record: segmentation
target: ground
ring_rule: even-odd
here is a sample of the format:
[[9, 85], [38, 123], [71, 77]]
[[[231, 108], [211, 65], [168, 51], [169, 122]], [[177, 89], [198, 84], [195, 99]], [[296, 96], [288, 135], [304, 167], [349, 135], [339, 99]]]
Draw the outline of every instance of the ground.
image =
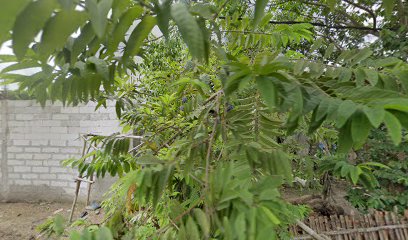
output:
[[[66, 219], [68, 219], [72, 203], [54, 203], [43, 202], [39, 203], [0, 203], [0, 240], [24, 240], [47, 239], [35, 230], [36, 226], [44, 222], [47, 218], [56, 214], [60, 214]], [[300, 189], [295, 187], [293, 188], [286, 188], [282, 190], [282, 194], [285, 199], [295, 204], [307, 204], [314, 210], [321, 210], [326, 204], [318, 199], [320, 190], [316, 189]], [[333, 194], [330, 199], [330, 203], [343, 209], [345, 214], [355, 214], [358, 210], [353, 209], [350, 205], [344, 198], [346, 191], [346, 184], [338, 182], [333, 186]], [[97, 224], [103, 221], [103, 213], [96, 215], [93, 211], [89, 211], [88, 220], [90, 223]], [[85, 210], [85, 205], [79, 203], [76, 208], [74, 219], [78, 219], [79, 215]], [[317, 215], [322, 213], [316, 211]]]
[[[64, 218], [68, 219], [72, 203], [52, 203], [43, 202], [39, 203], [0, 203], [0, 240], [27, 240], [38, 239], [41, 235], [34, 229], [40, 224], [44, 222], [47, 218], [56, 214], [60, 214], [64, 216]], [[77, 219], [81, 212], [84, 211], [84, 204], [78, 204], [74, 216], [74, 220]]]

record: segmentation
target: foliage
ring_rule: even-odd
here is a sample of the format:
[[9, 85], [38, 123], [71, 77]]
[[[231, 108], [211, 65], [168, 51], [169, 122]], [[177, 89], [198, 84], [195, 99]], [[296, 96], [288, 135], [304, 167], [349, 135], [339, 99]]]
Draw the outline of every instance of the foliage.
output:
[[64, 233], [66, 221], [61, 215], [56, 215], [55, 217], [49, 218], [41, 224], [37, 226], [36, 227], [36, 231], [41, 232], [39, 233], [47, 235], [47, 237], [50, 237], [52, 235], [60, 236]]
[[[11, 40], [15, 56], [0, 56], [1, 62], [13, 63], [1, 71], [2, 78], [19, 83], [20, 89], [27, 89], [43, 105], [47, 99], [74, 104], [91, 100], [98, 102], [98, 107], [104, 106], [108, 100], [116, 100], [116, 111], [123, 124], [123, 133], [107, 136], [88, 136], [89, 150], [84, 158], [67, 160], [65, 164], [76, 168], [85, 175], [105, 176], [106, 172], [120, 176], [103, 205], [108, 212], [106, 226], [92, 232], [87, 227], [82, 234], [73, 232], [71, 239], [151, 238], [170, 239], [280, 239], [286, 234], [285, 229], [308, 212], [305, 207], [289, 205], [278, 193], [282, 183], [292, 184], [291, 152], [278, 142], [300, 129], [319, 135], [323, 124], [331, 135], [338, 130], [337, 154], [346, 154], [352, 149], [361, 149], [372, 130], [384, 125], [391, 140], [396, 146], [404, 140], [403, 129], [407, 129], [408, 104], [407, 59], [400, 52], [404, 45], [397, 49], [383, 34], [389, 31], [402, 36], [406, 34], [408, 23], [404, 14], [407, 6], [391, 1], [370, 1], [364, 4], [350, 1], [320, 1], [314, 4], [285, 2], [212, 0], [204, 3], [195, 1], [63, 0], [14, 1], [0, 10], [1, 41]], [[354, 183], [368, 184], [373, 179], [372, 166], [383, 166], [378, 163], [349, 164], [337, 155], [321, 163], [332, 173], [349, 179]], [[381, 36], [375, 44], [363, 48], [361, 31], [368, 31]], [[29, 77], [12, 71], [34, 67], [42, 69]], [[157, 24], [163, 36], [151, 34]], [[283, 14], [286, 21], [277, 22], [272, 18]], [[397, 22], [402, 26], [397, 32], [393, 28]], [[372, 18], [372, 25], [367, 26], [367, 18]], [[379, 5], [375, 11], [370, 4]], [[335, 137], [331, 136], [330, 143], [335, 142]], [[377, 17], [385, 19], [379, 24]], [[360, 9], [349, 12], [349, 8]]]
[[406, 145], [406, 140], [399, 146], [395, 146], [387, 139], [383, 130], [380, 129], [372, 132], [366, 145], [359, 153], [359, 158], [362, 159], [369, 158], [373, 160], [387, 165], [387, 168], [378, 169], [373, 172], [374, 177], [378, 180], [379, 184], [375, 189], [363, 189], [359, 188], [351, 189], [348, 195], [349, 201], [355, 206], [362, 210], [366, 210], [372, 208], [382, 210], [394, 210], [395, 207], [401, 213], [408, 207], [408, 195], [406, 194], [408, 186], [408, 166], [406, 160], [408, 149]]

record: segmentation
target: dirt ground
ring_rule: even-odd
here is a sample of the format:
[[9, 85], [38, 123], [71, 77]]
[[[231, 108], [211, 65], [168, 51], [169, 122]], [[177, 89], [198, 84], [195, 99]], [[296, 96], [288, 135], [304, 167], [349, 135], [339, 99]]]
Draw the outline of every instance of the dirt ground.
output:
[[[56, 214], [59, 214], [68, 219], [71, 207], [71, 203], [51, 203], [43, 202], [39, 203], [0, 203], [0, 240], [29, 240], [38, 239], [39, 233], [35, 231], [36, 226], [44, 222], [47, 218]], [[78, 204], [75, 212], [74, 219], [78, 218], [79, 214], [84, 210], [84, 204]]]

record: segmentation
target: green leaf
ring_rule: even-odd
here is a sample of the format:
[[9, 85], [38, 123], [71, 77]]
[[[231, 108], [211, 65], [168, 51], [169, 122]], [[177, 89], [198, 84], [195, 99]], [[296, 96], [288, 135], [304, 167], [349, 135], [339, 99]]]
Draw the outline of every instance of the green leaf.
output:
[[86, 6], [88, 11], [90, 15], [91, 22], [94, 30], [97, 36], [100, 38], [104, 37], [107, 24], [107, 17], [108, 13], [111, 8], [113, 0], [102, 0], [98, 2], [97, 0], [86, 0]]
[[334, 12], [336, 4], [337, 0], [327, 0], [327, 4], [332, 12], [333, 10]]
[[371, 127], [370, 123], [365, 114], [361, 111], [357, 111], [353, 116], [352, 119], [351, 130], [352, 138], [357, 148], [361, 147], [364, 143], [366, 140], [369, 134]]
[[12, 37], [13, 47], [14, 54], [20, 59], [24, 56], [30, 43], [32, 42], [34, 38], [39, 32], [41, 30], [56, 6], [56, 0], [37, 0], [39, 1], [32, 2], [19, 14], [15, 22], [13, 29]]
[[200, 209], [199, 208], [195, 208], [193, 211], [196, 219], [202, 231], [205, 236], [209, 236], [210, 232], [210, 226], [209, 221], [207, 217], [204, 212]]
[[273, 224], [277, 225], [281, 223], [281, 222], [278, 217], [267, 208], [268, 207], [261, 206], [261, 208], [263, 212]]
[[161, 5], [157, 4], [155, 7], [156, 13], [157, 11], [157, 16], [158, 26], [160, 30], [163, 34], [166, 39], [168, 38], [169, 30], [169, 22], [171, 15], [171, 0], [165, 0]]
[[253, 23], [255, 27], [263, 17], [265, 13], [265, 9], [267, 5], [268, 1], [269, 0], [256, 0], [255, 7], [254, 18], [254, 22]]
[[381, 124], [383, 120], [385, 115], [385, 111], [383, 108], [377, 107], [372, 107], [364, 106], [363, 110], [370, 122], [374, 128], [378, 128], [380, 124]]
[[9, 32], [13, 26], [16, 19], [16, 17], [24, 8], [30, 1], [31, 0], [12, 0], [14, 1], [6, 0], [0, 0], [0, 46], [9, 36]]
[[405, 71], [402, 71], [397, 74], [400, 80], [401, 84], [404, 89], [406, 94], [408, 94], [408, 70], [403, 70]]
[[119, 20], [119, 23], [115, 25], [115, 27], [111, 35], [112, 35], [109, 39], [108, 46], [108, 50], [107, 54], [111, 54], [115, 52], [120, 42], [124, 40], [125, 35], [129, 28], [137, 18], [141, 16], [143, 12], [143, 8], [139, 6], [135, 6], [135, 7], [128, 9], [128, 11], [121, 16]]
[[172, 6], [171, 10], [171, 14], [178, 27], [183, 39], [186, 43], [190, 51], [191, 55], [195, 58], [199, 60], [203, 60], [207, 58], [205, 54], [205, 40], [202, 32], [199, 25], [196, 20], [189, 12], [185, 4], [177, 3]]
[[402, 127], [398, 119], [391, 113], [387, 111], [385, 114], [384, 121], [391, 139], [394, 143], [395, 145], [399, 145], [401, 141], [402, 137]]
[[[332, 42], [327, 48], [324, 55], [324, 59], [325, 57], [326, 59], [330, 57], [334, 50], [335, 46]], [[334, 2], [337, 0], [331, 0]]]
[[390, 16], [391, 15], [394, 8], [394, 0], [383, 0], [383, 2], [382, 6], [384, 9], [387, 16]]
[[71, 53], [71, 62], [72, 64], [76, 62], [78, 57], [81, 52], [85, 50], [86, 47], [91, 41], [95, 36], [95, 34], [92, 28], [92, 24], [89, 22], [81, 29], [81, 33], [80, 34], [74, 41]]
[[197, 226], [194, 221], [192, 217], [188, 217], [187, 221], [186, 226], [187, 239], [200, 239], [200, 235]]
[[258, 76], [256, 79], [256, 83], [259, 91], [260, 92], [262, 97], [267, 105], [272, 111], [276, 105], [276, 101], [277, 95], [275, 87], [271, 78], [269, 77], [262, 76]]
[[40, 55], [46, 58], [55, 50], [59, 50], [65, 45], [66, 41], [70, 35], [74, 32], [85, 22], [86, 18], [86, 13], [73, 10], [69, 11], [62, 11], [55, 14], [47, 23], [43, 31], [41, 42], [39, 46], [39, 51]]
[[349, 120], [339, 131], [339, 137], [338, 141], [339, 145], [339, 153], [348, 153], [351, 148], [352, 148], [353, 144], [353, 142], [351, 132], [351, 124]]
[[336, 123], [336, 127], [339, 128], [341, 128], [353, 114], [356, 111], [357, 107], [355, 103], [350, 100], [346, 100], [341, 103], [337, 111]]
[[104, 227], [99, 228], [95, 233], [95, 239], [112, 240], [114, 239], [112, 234], [109, 228], [102, 226]]
[[378, 83], [378, 75], [377, 71], [376, 71], [372, 69], [364, 69], [365, 73], [367, 77], [367, 79], [373, 87], [374, 86]]
[[366, 76], [365, 72], [362, 68], [358, 68], [353, 70], [355, 78], [355, 79], [357, 86], [363, 86], [364, 84], [364, 83]]
[[125, 60], [129, 58], [130, 57], [137, 55], [142, 45], [144, 40], [146, 39], [153, 28], [156, 24], [156, 18], [152, 16], [148, 15], [142, 19], [142, 20], [136, 27], [133, 31], [128, 40], [125, 49], [123, 56]]
[[352, 64], [350, 65], [354, 65], [357, 64], [366, 59], [372, 55], [373, 51], [368, 48], [364, 48], [364, 49], [358, 51], [358, 53], [354, 56], [352, 60]]
[[361, 174], [361, 169], [360, 169], [357, 167], [354, 166], [350, 168], [349, 173], [350, 179], [351, 179], [353, 184], [356, 185], [358, 183], [360, 172]]

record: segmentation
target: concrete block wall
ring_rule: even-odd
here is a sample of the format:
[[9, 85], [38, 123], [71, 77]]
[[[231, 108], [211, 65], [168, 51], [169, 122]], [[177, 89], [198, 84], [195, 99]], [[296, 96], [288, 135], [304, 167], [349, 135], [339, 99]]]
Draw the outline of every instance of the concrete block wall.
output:
[[[83, 142], [80, 137], [81, 134], [91, 133], [107, 135], [120, 131], [119, 123], [117, 119], [113, 102], [105, 108], [101, 108], [95, 111], [95, 103], [73, 107], [63, 107], [62, 103], [47, 103], [44, 109], [33, 100], [1, 100], [0, 137], [0, 154], [1, 158], [0, 167], [0, 176], [1, 180], [0, 191], [0, 200], [17, 201], [54, 200], [71, 200], [74, 193], [75, 185], [74, 178], [77, 174], [71, 169], [61, 166], [61, 161], [73, 157], [80, 157], [83, 146]], [[93, 192], [95, 197], [100, 196], [107, 188], [109, 180], [98, 180]]]

